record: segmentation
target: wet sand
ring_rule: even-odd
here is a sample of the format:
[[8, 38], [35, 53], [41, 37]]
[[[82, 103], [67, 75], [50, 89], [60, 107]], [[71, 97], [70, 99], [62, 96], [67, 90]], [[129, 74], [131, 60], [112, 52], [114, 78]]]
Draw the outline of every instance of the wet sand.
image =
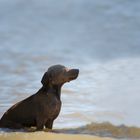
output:
[[34, 140], [40, 139], [38, 140], [43, 140], [47, 139], [52, 140], [72, 140], [70, 139], [75, 140], [79, 139], [82, 140], [112, 140], [116, 139], [127, 140], [129, 139], [130, 140], [140, 139], [140, 128], [132, 126], [128, 126], [122, 125], [117, 126], [107, 122], [103, 122], [105, 123], [92, 123], [81, 127], [75, 128], [54, 129], [53, 128], [53, 132], [48, 131], [48, 129], [44, 129], [43, 131], [38, 131], [40, 132], [35, 131], [35, 128], [31, 128], [23, 130], [18, 130], [4, 129], [0, 129], [0, 140], [23, 140], [27, 139]]
[[0, 134], [0, 140], [29, 140], [27, 139], [32, 140], [46, 140], [44, 139], [51, 140], [115, 140], [111, 138], [103, 138], [94, 136], [86, 135], [74, 135], [70, 134], [72, 135], [68, 134], [58, 134], [43, 132], [26, 133], [23, 132], [11, 132], [13, 133], [8, 133]]

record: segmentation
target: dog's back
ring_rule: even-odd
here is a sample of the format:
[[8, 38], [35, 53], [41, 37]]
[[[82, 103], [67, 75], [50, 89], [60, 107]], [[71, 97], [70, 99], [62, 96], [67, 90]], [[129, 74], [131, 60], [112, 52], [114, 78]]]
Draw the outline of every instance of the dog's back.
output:
[[58, 115], [60, 111], [61, 106], [61, 102], [56, 95], [57, 95], [56, 90], [48, 90], [46, 91], [42, 89], [40, 89], [37, 93], [18, 103], [14, 105], [9, 109], [5, 112], [0, 121], [0, 127], [17, 128], [22, 128], [27, 127], [40, 125], [36, 123], [40, 118], [40, 121], [38, 122], [47, 122], [47, 120], [54, 120]]
[[[34, 102], [34, 99], [33, 99], [35, 95], [33, 95], [24, 100], [19, 102], [14, 105], [9, 109], [5, 112], [0, 121], [0, 127], [6, 127], [17, 128], [21, 126], [19, 125], [15, 125], [18, 124], [22, 124], [21, 127], [22, 129], [22, 125], [27, 125], [25, 124], [30, 125], [27, 123], [33, 124], [35, 119], [34, 118], [35, 114], [35, 110], [33, 110], [37, 107], [36, 106]], [[13, 124], [11, 123], [14, 122]]]

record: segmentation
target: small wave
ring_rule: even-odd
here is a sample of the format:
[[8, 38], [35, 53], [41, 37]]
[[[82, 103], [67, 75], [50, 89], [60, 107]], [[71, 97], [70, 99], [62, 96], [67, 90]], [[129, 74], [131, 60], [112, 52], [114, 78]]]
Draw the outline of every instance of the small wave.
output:
[[99, 136], [104, 137], [111, 137], [118, 138], [135, 139], [140, 139], [140, 128], [131, 126], [133, 127], [122, 125], [116, 126], [108, 122], [103, 122], [105, 123], [92, 123], [85, 126], [73, 129], [66, 129], [58, 130], [63, 133], [76, 134], [86, 134]]

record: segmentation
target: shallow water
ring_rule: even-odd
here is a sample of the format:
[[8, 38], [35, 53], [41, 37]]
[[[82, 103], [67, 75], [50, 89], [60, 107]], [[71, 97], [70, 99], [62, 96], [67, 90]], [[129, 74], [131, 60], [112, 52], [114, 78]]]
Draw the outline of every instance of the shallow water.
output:
[[63, 104], [61, 112], [54, 124], [54, 128], [59, 128], [78, 127], [93, 122], [102, 122], [107, 121], [117, 125], [122, 124], [140, 127], [140, 113], [139, 109], [140, 103], [140, 94], [139, 96], [140, 88], [139, 84], [140, 82], [139, 74], [140, 76], [140, 42], [139, 38], [140, 34], [140, 1], [136, 0], [135, 1], [128, 0], [124, 1], [120, 0], [99, 0], [75, 0], [58, 0], [47, 0], [35, 1], [17, 0], [10, 1], [6, 0], [0, 0], [0, 73], [0, 116], [13, 104], [35, 93], [41, 86], [40, 80], [43, 74], [51, 64], [63, 64], [69, 67], [80, 68], [80, 74], [78, 79], [67, 84], [63, 87], [62, 94], [62, 100]]

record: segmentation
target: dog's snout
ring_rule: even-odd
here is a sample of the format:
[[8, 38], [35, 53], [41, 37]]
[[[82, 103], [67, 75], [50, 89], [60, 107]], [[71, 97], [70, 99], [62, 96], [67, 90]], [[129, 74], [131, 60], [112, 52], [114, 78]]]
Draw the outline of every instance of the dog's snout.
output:
[[79, 69], [70, 69], [68, 73], [69, 79], [72, 80], [76, 79], [77, 78], [79, 73]]
[[71, 71], [73, 74], [77, 74], [78, 76], [79, 72], [79, 69], [71, 69]]

